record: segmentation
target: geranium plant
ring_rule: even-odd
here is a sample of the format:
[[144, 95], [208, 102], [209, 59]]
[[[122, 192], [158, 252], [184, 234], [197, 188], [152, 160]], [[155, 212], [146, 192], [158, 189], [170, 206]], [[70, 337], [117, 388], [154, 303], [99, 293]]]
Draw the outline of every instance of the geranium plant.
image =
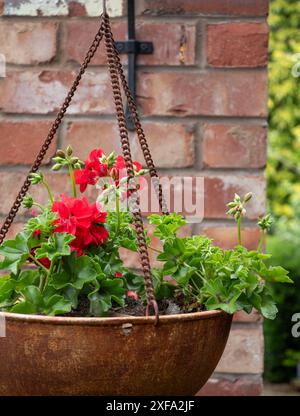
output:
[[[135, 190], [143, 185], [143, 176], [147, 173], [138, 162], [133, 162], [135, 182], [133, 189], [128, 189], [128, 178], [124, 175], [125, 165], [123, 157], [114, 154], [105, 155], [101, 149], [93, 149], [85, 163], [74, 155], [70, 145], [65, 151], [59, 150], [54, 158], [53, 171], [68, 168], [70, 180], [70, 195], [54, 196], [43, 173], [39, 172], [31, 174], [32, 185], [45, 186], [49, 199], [48, 205], [41, 205], [30, 196], [24, 197], [23, 206], [33, 211], [33, 215], [14, 239], [4, 242], [0, 249], [3, 260], [0, 265], [0, 269], [8, 273], [0, 277], [0, 310], [17, 313], [57, 315], [106, 316], [116, 314], [144, 314], [145, 296], [142, 276], [125, 267], [120, 255], [120, 248], [137, 251], [137, 241], [131, 212], [122, 208], [123, 202]], [[186, 222], [183, 217], [175, 213], [167, 215], [150, 215], [149, 222], [155, 226], [154, 234], [161, 239], [163, 247], [157, 257], [163, 266], [152, 270], [155, 293], [162, 313], [177, 313], [211, 309], [221, 309], [231, 314], [241, 309], [249, 313], [254, 307], [267, 318], [274, 318], [277, 311], [270, 289], [272, 281], [291, 283], [286, 270], [279, 266], [271, 267], [266, 265], [267, 255], [262, 252], [266, 231], [270, 228], [272, 221], [269, 215], [259, 220], [258, 224], [261, 229], [261, 240], [256, 251], [249, 251], [241, 244], [241, 222], [246, 210], [245, 206], [252, 196], [250, 192], [242, 200], [237, 194], [230, 204], [228, 214], [233, 216], [237, 223], [237, 247], [233, 250], [224, 250], [214, 245], [212, 241], [204, 236], [178, 237], [177, 232]], [[97, 200], [93, 202], [83, 195], [91, 185], [100, 191]], [[150, 241], [147, 237], [150, 250]]]

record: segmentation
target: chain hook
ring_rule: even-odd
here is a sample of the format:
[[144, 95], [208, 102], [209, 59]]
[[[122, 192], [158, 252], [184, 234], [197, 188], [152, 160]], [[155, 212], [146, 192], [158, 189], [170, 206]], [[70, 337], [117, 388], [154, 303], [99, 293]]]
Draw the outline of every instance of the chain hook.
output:
[[107, 13], [106, 0], [103, 0], [103, 14], [106, 15]]

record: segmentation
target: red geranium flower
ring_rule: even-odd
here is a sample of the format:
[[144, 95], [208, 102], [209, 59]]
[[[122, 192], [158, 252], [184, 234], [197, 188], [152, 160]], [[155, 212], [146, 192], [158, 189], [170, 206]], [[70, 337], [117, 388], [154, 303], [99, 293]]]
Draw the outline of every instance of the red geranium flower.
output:
[[98, 208], [96, 204], [90, 206], [87, 199], [84, 196], [81, 200], [74, 198], [69, 198], [65, 195], [61, 195], [61, 201], [55, 201], [52, 206], [52, 211], [57, 213], [59, 218], [53, 222], [56, 226], [54, 232], [61, 233], [65, 232], [74, 235], [75, 239], [69, 244], [72, 250], [77, 251], [78, 255], [82, 255], [85, 248], [92, 244], [97, 246], [103, 244], [108, 237], [108, 232], [103, 225], [106, 219], [106, 213], [101, 212]]
[[130, 297], [135, 298], [133, 299], [138, 300], [139, 298], [139, 296], [136, 292], [132, 291], [127, 291], [127, 296]]
[[99, 161], [101, 157], [102, 157], [103, 153], [102, 149], [94, 149], [89, 156], [89, 160], [85, 160], [85, 168], [80, 170], [75, 170], [74, 174], [75, 178], [75, 183], [80, 185], [80, 192], [84, 192], [88, 185], [95, 185], [99, 177], [103, 177], [107, 176], [107, 166]]

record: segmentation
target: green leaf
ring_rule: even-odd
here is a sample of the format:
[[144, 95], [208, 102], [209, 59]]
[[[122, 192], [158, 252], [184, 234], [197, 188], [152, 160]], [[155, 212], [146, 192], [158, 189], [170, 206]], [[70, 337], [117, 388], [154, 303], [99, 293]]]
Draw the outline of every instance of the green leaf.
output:
[[49, 315], [53, 316], [70, 312], [72, 309], [72, 303], [70, 300], [66, 299], [62, 296], [61, 296], [57, 294], [52, 296], [44, 301], [44, 311]]
[[28, 244], [28, 236], [23, 232], [17, 234], [14, 240], [9, 240], [4, 242], [0, 248], [0, 255], [4, 256], [4, 260], [0, 264], [0, 269], [9, 269], [12, 273], [17, 274], [21, 265], [25, 263], [29, 256], [30, 252], [30, 248]]
[[10, 299], [12, 295], [14, 292], [16, 284], [16, 281], [12, 279], [9, 275], [4, 276], [0, 277], [0, 303], [3, 304], [7, 303]]
[[43, 304], [43, 298], [41, 292], [39, 288], [35, 286], [28, 286], [23, 289], [22, 289], [21, 293], [25, 298], [25, 300], [29, 303], [30, 303], [39, 309]]
[[51, 280], [49, 284], [58, 290], [67, 287], [73, 287], [74, 289], [81, 290], [86, 283], [92, 282], [98, 277], [98, 273], [95, 267], [93, 259], [87, 256], [76, 257], [76, 253], [65, 260], [64, 265], [64, 271], [53, 274]]
[[11, 313], [30, 314], [33, 314], [37, 312], [37, 309], [35, 305], [27, 301], [23, 301], [12, 307], [10, 310]]
[[105, 316], [109, 310], [112, 306], [112, 299], [121, 306], [124, 306], [125, 290], [123, 284], [123, 280], [119, 278], [114, 279], [107, 279], [101, 282], [100, 289], [96, 292], [95, 290], [88, 295], [90, 302], [90, 313], [95, 316]]
[[36, 250], [35, 256], [37, 259], [42, 258], [49, 258], [51, 262], [55, 257], [70, 256], [71, 250], [69, 245], [75, 238], [74, 236], [66, 233], [54, 233], [48, 240], [46, 243], [42, 243], [40, 248]]

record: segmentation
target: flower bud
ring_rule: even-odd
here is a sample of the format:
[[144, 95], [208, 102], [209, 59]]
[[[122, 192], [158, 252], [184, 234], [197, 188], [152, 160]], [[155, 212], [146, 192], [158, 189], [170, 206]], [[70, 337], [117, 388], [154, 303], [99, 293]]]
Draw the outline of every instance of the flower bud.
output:
[[56, 153], [56, 156], [61, 157], [59, 158], [65, 159], [66, 157], [66, 155], [64, 151], [60, 149], [58, 149]]
[[22, 204], [23, 207], [28, 209], [32, 208], [33, 204], [33, 199], [31, 195], [28, 195], [24, 197]]
[[59, 171], [62, 167], [63, 166], [59, 163], [55, 164], [52, 168], [53, 171]]
[[34, 185], [38, 184], [43, 181], [43, 176], [42, 172], [35, 172], [30, 174], [30, 180], [33, 186]]
[[74, 165], [79, 162], [79, 158], [77, 157], [72, 157], [71, 159], [71, 163]]
[[249, 201], [252, 197], [253, 193], [252, 195], [252, 192], [250, 192], [246, 194], [243, 201], [245, 203]]
[[110, 171], [110, 176], [115, 180], [118, 178], [119, 174], [118, 169], [116, 167], [112, 167]]
[[67, 157], [68, 155], [69, 157], [72, 156], [73, 152], [73, 150], [71, 146], [69, 144], [66, 150]]
[[52, 159], [52, 160], [57, 163], [62, 163], [66, 160], [61, 157], [57, 156]]
[[78, 162], [74, 164], [75, 169], [81, 169], [81, 164]]

